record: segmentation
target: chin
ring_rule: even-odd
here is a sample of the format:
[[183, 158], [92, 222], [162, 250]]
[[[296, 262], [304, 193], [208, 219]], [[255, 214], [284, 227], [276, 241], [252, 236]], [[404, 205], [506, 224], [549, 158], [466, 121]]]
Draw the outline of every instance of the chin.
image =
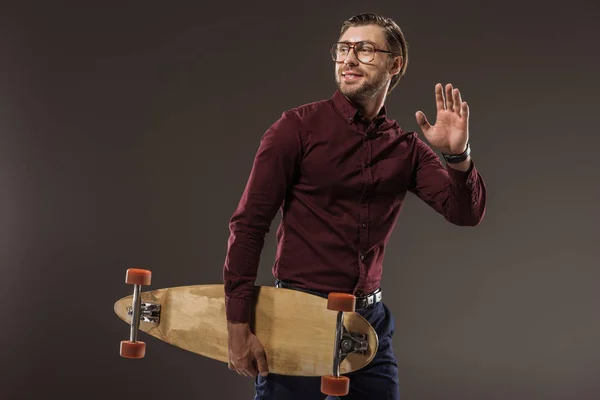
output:
[[341, 93], [352, 101], [359, 102], [366, 100], [368, 96], [363, 87], [359, 86], [349, 86], [342, 83], [342, 84], [337, 85]]

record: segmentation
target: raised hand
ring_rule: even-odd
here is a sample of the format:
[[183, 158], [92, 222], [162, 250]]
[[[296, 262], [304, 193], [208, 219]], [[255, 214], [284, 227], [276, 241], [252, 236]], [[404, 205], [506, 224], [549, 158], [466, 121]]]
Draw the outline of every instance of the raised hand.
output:
[[453, 88], [452, 84], [447, 84], [445, 88], [445, 98], [442, 86], [439, 82], [435, 87], [435, 94], [437, 113], [435, 124], [431, 125], [422, 111], [417, 111], [416, 116], [417, 121], [427, 141], [434, 147], [444, 153], [451, 154], [460, 154], [465, 150], [468, 142], [469, 134], [468, 130], [469, 108], [466, 102], [462, 101], [460, 92], [457, 88]]

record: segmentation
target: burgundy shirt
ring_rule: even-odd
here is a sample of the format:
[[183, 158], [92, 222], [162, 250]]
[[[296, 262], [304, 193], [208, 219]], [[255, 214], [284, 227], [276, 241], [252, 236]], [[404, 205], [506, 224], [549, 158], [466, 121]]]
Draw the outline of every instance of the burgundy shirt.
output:
[[277, 244], [276, 258], [272, 270], [275, 277], [300, 287], [326, 293], [334, 291], [362, 295], [376, 290], [380, 284], [385, 249], [408, 191], [415, 194], [451, 223], [462, 226], [474, 226], [480, 223], [485, 213], [486, 194], [484, 182], [472, 161], [469, 171], [464, 172], [445, 167], [436, 153], [413, 132], [405, 132], [395, 121], [388, 118], [384, 106], [376, 120], [370, 123], [363, 120], [357, 109], [338, 91], [329, 99], [303, 105], [285, 112], [262, 136], [246, 187], [229, 224], [230, 232], [224, 268], [224, 280], [227, 320], [249, 323], [253, 290], [265, 237], [278, 210], [283, 214], [276, 234]]

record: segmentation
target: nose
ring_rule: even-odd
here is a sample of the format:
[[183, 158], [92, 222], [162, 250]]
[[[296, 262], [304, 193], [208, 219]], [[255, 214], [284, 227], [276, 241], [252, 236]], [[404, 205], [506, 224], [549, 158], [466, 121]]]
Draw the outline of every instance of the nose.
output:
[[352, 47], [348, 52], [348, 53], [344, 61], [344, 64], [355, 65], [359, 64], [358, 63], [358, 61], [354, 52], [354, 50]]

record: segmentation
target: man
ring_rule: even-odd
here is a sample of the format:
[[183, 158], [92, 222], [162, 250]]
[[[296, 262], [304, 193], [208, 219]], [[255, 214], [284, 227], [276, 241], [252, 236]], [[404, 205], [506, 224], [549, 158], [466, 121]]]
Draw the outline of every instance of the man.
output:
[[255, 377], [256, 399], [323, 399], [320, 389], [320, 378], [269, 375], [264, 348], [249, 327], [252, 293], [265, 236], [277, 211], [281, 208], [282, 220], [277, 232], [277, 253], [273, 272], [278, 286], [302, 290], [325, 296], [331, 292], [353, 293], [357, 298], [358, 312], [370, 322], [379, 334], [380, 348], [371, 365], [350, 375], [350, 392], [345, 399], [399, 399], [398, 370], [392, 347], [394, 319], [381, 299], [380, 282], [385, 248], [407, 192], [415, 194], [451, 223], [462, 226], [478, 226], [485, 213], [486, 194], [483, 180], [470, 157], [468, 125], [469, 108], [458, 90], [449, 85], [436, 84], [434, 89], [437, 111], [435, 124], [431, 126], [423, 112], [416, 112], [417, 121], [428, 143], [443, 154], [445, 166], [435, 152], [413, 132], [404, 132], [397, 123], [389, 118], [383, 102], [405, 72], [408, 58], [406, 41], [400, 28], [391, 20], [375, 14], [360, 14], [343, 23], [340, 39], [331, 49], [338, 89], [331, 98], [285, 111], [262, 137], [244, 193], [230, 222], [230, 235], [224, 269], [224, 277], [229, 338], [229, 367], [240, 374]]

